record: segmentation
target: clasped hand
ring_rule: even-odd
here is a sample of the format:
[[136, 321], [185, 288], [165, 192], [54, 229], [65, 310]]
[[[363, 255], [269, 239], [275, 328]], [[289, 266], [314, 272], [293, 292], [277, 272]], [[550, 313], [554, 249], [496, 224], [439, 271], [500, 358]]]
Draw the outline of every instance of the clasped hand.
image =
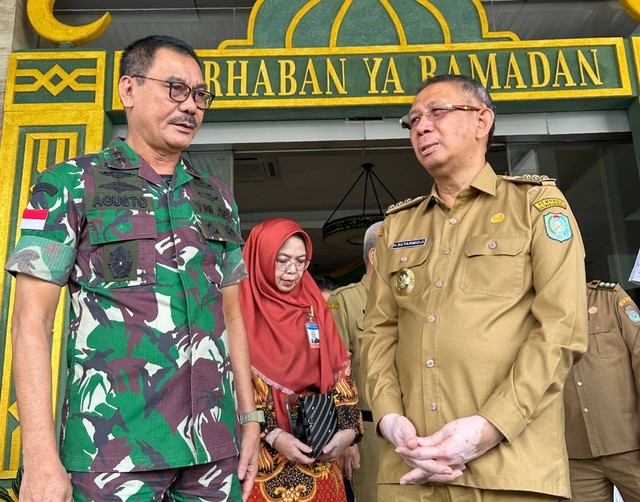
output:
[[[283, 431], [278, 436], [274, 442], [274, 447], [290, 461], [303, 464], [311, 464], [316, 459], [308, 456], [313, 449], [296, 438], [290, 433]], [[330, 460], [339, 456], [351, 445], [355, 437], [355, 431], [351, 429], [338, 430], [324, 448], [317, 460]]]
[[427, 482], [448, 483], [463, 475], [467, 463], [480, 456], [500, 442], [503, 436], [492, 424], [482, 417], [477, 415], [461, 418], [448, 423], [435, 433], [426, 437], [419, 437], [414, 426], [406, 417], [396, 414], [388, 414], [379, 422], [380, 432], [395, 446], [395, 450], [413, 469], [401, 477], [400, 484], [421, 484]]

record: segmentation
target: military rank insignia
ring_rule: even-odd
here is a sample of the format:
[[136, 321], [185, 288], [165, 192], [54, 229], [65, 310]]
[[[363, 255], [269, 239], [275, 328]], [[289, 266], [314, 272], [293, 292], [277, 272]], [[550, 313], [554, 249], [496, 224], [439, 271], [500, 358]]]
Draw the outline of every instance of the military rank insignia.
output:
[[572, 231], [570, 225], [569, 218], [565, 215], [561, 213], [549, 213], [544, 216], [544, 221], [546, 232], [549, 238], [562, 242], [563, 242], [572, 238]]
[[401, 268], [395, 278], [395, 287], [397, 294], [401, 296], [405, 296], [409, 294], [413, 291], [415, 283], [415, 275], [413, 271], [407, 268]]

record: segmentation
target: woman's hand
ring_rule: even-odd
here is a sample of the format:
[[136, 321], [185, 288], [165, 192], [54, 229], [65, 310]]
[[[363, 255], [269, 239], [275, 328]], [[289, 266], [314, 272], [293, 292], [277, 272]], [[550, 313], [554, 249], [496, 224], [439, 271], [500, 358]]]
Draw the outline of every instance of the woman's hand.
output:
[[290, 461], [302, 464], [309, 464], [313, 463], [315, 459], [306, 455], [312, 452], [312, 448], [297, 439], [291, 434], [283, 430], [277, 437], [273, 443], [273, 447]]
[[356, 432], [352, 429], [344, 429], [338, 431], [325, 446], [322, 451], [322, 454], [317, 458], [320, 460], [330, 460], [343, 454], [346, 449], [352, 444], [356, 436]]

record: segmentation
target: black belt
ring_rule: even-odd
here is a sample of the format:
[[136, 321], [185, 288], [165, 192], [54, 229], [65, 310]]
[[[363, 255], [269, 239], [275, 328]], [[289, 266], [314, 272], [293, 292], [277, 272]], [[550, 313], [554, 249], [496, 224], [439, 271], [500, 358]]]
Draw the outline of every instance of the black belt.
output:
[[372, 422], [373, 422], [373, 419], [372, 412], [367, 410], [361, 410], [362, 417], [363, 421]]

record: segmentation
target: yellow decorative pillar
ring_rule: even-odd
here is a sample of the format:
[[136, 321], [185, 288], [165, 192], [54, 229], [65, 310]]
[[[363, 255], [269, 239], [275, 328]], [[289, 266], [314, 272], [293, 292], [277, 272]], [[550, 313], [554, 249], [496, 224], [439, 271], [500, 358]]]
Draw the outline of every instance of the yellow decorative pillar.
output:
[[[51, 51], [14, 53], [10, 56], [8, 72], [3, 132], [0, 147], [0, 156], [3, 160], [0, 177], [0, 263], [4, 264], [18, 239], [20, 215], [28, 200], [31, 187], [38, 173], [53, 164], [74, 156], [102, 149], [105, 128], [110, 129], [110, 122], [105, 113], [105, 100], [107, 53], [102, 51]], [[13, 300], [13, 281], [10, 275], [2, 273], [3, 281], [0, 290], [0, 360], [2, 367], [0, 386], [0, 451], [3, 461], [0, 467], [0, 481], [12, 479], [20, 463], [20, 432], [11, 368], [10, 316]], [[52, 407], [53, 412], [59, 390], [60, 367], [64, 362], [62, 355], [66, 309], [63, 300], [57, 313], [52, 351], [54, 393]]]

